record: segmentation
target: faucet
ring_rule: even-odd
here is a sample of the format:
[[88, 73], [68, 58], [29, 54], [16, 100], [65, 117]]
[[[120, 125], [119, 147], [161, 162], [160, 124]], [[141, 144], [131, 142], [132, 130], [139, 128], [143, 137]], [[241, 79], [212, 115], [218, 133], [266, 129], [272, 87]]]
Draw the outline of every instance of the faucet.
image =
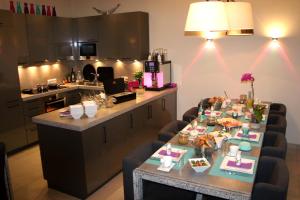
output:
[[89, 73], [95, 76], [94, 77], [93, 83], [96, 85], [97, 85], [98, 81], [97, 79], [99, 75], [96, 73]]

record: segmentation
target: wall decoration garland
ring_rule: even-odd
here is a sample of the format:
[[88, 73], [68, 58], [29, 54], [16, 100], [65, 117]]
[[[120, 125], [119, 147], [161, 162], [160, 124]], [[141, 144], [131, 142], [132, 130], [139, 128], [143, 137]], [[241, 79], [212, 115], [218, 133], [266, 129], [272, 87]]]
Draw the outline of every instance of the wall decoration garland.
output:
[[[42, 5], [31, 3], [25, 2], [23, 3], [19, 1], [13, 2], [15, 1], [9, 1], [9, 8], [11, 12], [19, 14], [34, 15], [53, 16], [57, 16], [56, 10], [55, 6], [47, 5]], [[23, 9], [22, 7], [23, 4]]]

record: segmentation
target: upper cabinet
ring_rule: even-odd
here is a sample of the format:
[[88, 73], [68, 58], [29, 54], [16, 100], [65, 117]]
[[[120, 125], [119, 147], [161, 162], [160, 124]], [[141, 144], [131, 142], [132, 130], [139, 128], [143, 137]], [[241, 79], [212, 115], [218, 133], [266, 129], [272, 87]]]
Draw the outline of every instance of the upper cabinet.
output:
[[54, 19], [53, 17], [43, 16], [37, 16], [27, 15], [26, 17], [27, 29], [27, 33], [29, 53], [29, 59], [30, 63], [37, 63], [42, 62], [46, 60], [52, 61], [55, 60], [54, 50], [53, 39], [53, 33], [52, 35]]
[[73, 34], [75, 30], [74, 25], [74, 21], [72, 18], [56, 17], [53, 20], [53, 40], [54, 52], [55, 58], [61, 60], [65, 60], [72, 59], [73, 53], [73, 46], [74, 36]]
[[19, 14], [15, 14], [13, 17], [14, 21], [14, 30], [15, 34], [14, 43], [16, 48], [17, 54], [17, 58], [18, 64], [25, 64], [29, 62], [29, 52], [27, 40], [27, 32], [26, 19], [26, 15]]
[[99, 27], [100, 31], [100, 57], [103, 58], [126, 59], [137, 59], [141, 60], [147, 58], [149, 51], [149, 17], [148, 13], [142, 12], [131, 12], [129, 13], [123, 13], [110, 15], [106, 16], [102, 16]]
[[92, 16], [88, 17], [83, 17], [74, 19], [75, 31], [74, 33], [76, 41], [79, 42], [99, 42], [99, 23], [101, 16]]

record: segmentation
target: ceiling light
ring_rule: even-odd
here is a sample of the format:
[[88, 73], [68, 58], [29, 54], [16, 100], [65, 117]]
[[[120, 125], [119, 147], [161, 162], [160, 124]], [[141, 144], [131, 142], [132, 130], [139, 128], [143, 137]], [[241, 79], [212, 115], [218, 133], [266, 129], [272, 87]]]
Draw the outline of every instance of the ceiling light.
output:
[[253, 18], [252, 13], [252, 8], [250, 3], [246, 2], [236, 2], [232, 1], [234, 2], [226, 2], [225, 5], [227, 16], [229, 29], [227, 33], [227, 35], [250, 35], [254, 34]]
[[185, 26], [185, 35], [202, 36], [204, 32], [205, 33], [210, 32], [222, 32], [225, 34], [228, 29], [227, 16], [226, 14], [225, 3], [220, 1], [207, 1], [205, 2], [197, 2], [190, 4]]

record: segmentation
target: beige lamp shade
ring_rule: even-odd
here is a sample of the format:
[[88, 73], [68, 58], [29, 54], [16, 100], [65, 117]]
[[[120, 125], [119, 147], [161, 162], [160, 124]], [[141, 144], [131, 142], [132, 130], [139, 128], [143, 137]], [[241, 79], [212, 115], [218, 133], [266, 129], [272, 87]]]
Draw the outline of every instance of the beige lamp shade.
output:
[[254, 32], [252, 9], [251, 4], [247, 2], [226, 2], [225, 5], [227, 16], [229, 29], [227, 33], [229, 35], [252, 35]]
[[225, 33], [228, 29], [227, 17], [226, 14], [225, 3], [220, 1], [207, 1], [205, 2], [197, 2], [190, 4], [185, 26], [185, 35], [191, 35], [204, 36], [202, 35], [208, 32], [221, 32]]

